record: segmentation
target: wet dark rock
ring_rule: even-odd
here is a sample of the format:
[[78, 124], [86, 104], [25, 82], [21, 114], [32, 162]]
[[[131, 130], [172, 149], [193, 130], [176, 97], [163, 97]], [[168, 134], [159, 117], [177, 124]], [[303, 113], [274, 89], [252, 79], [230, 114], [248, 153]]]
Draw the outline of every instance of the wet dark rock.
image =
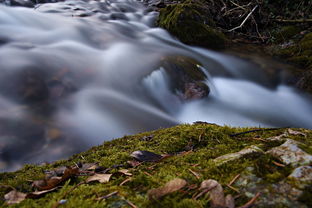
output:
[[10, 2], [11, 6], [15, 6], [30, 7], [30, 8], [34, 7], [35, 4], [30, 0], [11, 0]]
[[171, 86], [170, 86], [173, 92], [177, 93], [182, 100], [187, 100], [200, 99], [205, 97], [209, 95], [210, 90], [208, 86], [204, 82], [207, 77], [201, 70], [199, 67], [199, 63], [192, 59], [180, 56], [176, 57], [168, 57], [163, 60], [162, 65], [164, 69], [165, 69], [169, 76]]

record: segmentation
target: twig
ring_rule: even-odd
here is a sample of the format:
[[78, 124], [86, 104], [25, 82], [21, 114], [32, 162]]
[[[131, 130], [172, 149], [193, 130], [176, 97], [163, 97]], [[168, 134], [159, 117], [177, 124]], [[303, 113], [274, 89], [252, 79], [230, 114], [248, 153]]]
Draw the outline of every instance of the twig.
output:
[[128, 200], [125, 200], [128, 205], [132, 208], [137, 208], [137, 206], [133, 204], [133, 203]]
[[118, 194], [118, 191], [114, 191], [114, 192], [108, 194], [104, 196], [98, 198], [98, 200], [106, 199]]
[[290, 23], [304, 23], [309, 22], [307, 23], [312, 22], [312, 19], [296, 19], [292, 20], [282, 19], [270, 19], [277, 22]]
[[198, 179], [200, 179], [200, 174], [195, 172], [196, 171], [194, 171], [190, 169], [187, 169]]
[[131, 178], [129, 178], [125, 179], [125, 180], [121, 182], [119, 186], [121, 186], [128, 182], [132, 180]]
[[271, 162], [277, 166], [281, 167], [285, 167], [285, 165], [274, 161]]
[[238, 193], [240, 193], [240, 191], [232, 186], [227, 184], [226, 186], [231, 189]]
[[238, 208], [250, 208], [255, 202], [260, 195], [260, 192], [258, 192], [251, 200], [242, 206]]
[[230, 187], [240, 176], [240, 174], [239, 174], [235, 176], [228, 184]]
[[240, 25], [236, 27], [229, 30], [229, 32], [233, 31], [240, 28], [244, 25], [247, 20], [255, 10], [258, 6], [257, 4], [246, 17]]
[[249, 133], [257, 132], [262, 131], [271, 131], [285, 129], [290, 127], [283, 127], [281, 128], [275, 128], [259, 129], [251, 130], [242, 132], [229, 135], [230, 137], [234, 137]]

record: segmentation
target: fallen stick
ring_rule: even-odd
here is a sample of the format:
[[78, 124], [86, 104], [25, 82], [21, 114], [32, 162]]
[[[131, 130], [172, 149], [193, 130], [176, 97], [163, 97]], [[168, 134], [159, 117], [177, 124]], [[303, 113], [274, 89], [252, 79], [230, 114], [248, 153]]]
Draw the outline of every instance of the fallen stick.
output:
[[229, 135], [231, 137], [239, 136], [244, 134], [256, 132], [263, 131], [271, 131], [283, 129], [290, 128], [288, 127], [282, 127], [280, 128], [275, 128], [259, 129], [251, 130], [242, 132]]
[[258, 192], [252, 199], [242, 206], [238, 208], [248, 208], [252, 207], [255, 202], [260, 195], [260, 192]]
[[229, 32], [231, 32], [242, 27], [245, 23], [247, 20], [252, 14], [258, 6], [257, 4], [246, 17], [240, 25], [236, 27], [229, 30]]
[[296, 19], [292, 20], [282, 19], [270, 19], [277, 22], [288, 23], [311, 23], [312, 21], [312, 19]]

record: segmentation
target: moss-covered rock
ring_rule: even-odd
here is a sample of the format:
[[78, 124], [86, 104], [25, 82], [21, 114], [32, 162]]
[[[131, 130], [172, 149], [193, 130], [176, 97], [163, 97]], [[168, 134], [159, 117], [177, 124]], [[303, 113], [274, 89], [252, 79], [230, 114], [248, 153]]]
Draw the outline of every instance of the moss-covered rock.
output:
[[303, 69], [293, 72], [298, 78], [296, 85], [300, 88], [308, 92], [312, 93], [312, 32], [305, 34], [302, 39], [296, 40], [287, 40], [282, 44], [273, 46], [273, 54], [285, 59], [289, 62], [294, 64]]
[[[0, 198], [3, 199], [5, 194], [9, 192], [13, 187], [18, 191], [26, 193], [34, 190], [31, 185], [33, 180], [37, 180], [44, 177], [45, 171], [62, 166], [71, 166], [83, 163], [99, 163], [109, 173], [115, 173], [121, 169], [128, 169], [132, 176], [122, 175], [113, 175], [108, 183], [92, 183], [76, 185], [85, 180], [87, 176], [78, 176], [64, 182], [59, 189], [45, 195], [38, 199], [26, 199], [13, 207], [51, 207], [57, 205], [64, 207], [126, 207], [129, 201], [139, 207], [209, 207], [209, 198], [207, 194], [197, 198], [193, 197], [200, 193], [199, 187], [202, 181], [208, 179], [213, 179], [217, 181], [223, 186], [225, 194], [235, 195], [240, 192], [239, 197], [235, 199], [236, 206], [240, 206], [248, 202], [258, 192], [263, 192], [255, 203], [257, 207], [308, 207], [312, 199], [308, 197], [310, 185], [306, 181], [287, 178], [294, 171], [294, 167], [283, 163], [273, 156], [267, 153], [271, 149], [280, 145], [285, 141], [281, 139], [271, 139], [280, 135], [300, 142], [302, 149], [310, 149], [312, 145], [312, 130], [298, 129], [302, 134], [294, 134], [292, 130], [280, 129], [265, 129], [249, 132], [253, 128], [230, 128], [199, 122], [193, 125], [181, 125], [174, 127], [125, 137], [104, 143], [83, 153], [75, 155], [69, 159], [42, 166], [28, 165], [14, 173], [0, 173]], [[162, 186], [174, 178], [182, 178], [188, 183], [182, 190], [169, 194], [156, 201], [148, 199], [147, 194], [148, 190]], [[135, 167], [128, 165], [127, 161], [132, 160], [130, 154], [137, 150], [145, 150], [160, 154], [171, 154], [172, 156], [157, 162], [145, 162]], [[255, 152], [251, 151], [226, 161], [221, 164], [215, 160], [223, 155], [237, 155], [250, 147], [257, 148]], [[98, 198], [116, 191], [119, 193], [105, 199], [99, 200]], [[6, 207], [5, 201], [1, 200], [0, 206]], [[63, 199], [62, 205], [56, 203]], [[237, 132], [246, 132], [241, 135]], [[233, 178], [238, 178], [233, 182]]]
[[220, 32], [215, 29], [215, 24], [211, 17], [210, 19], [209, 11], [206, 4], [204, 4], [199, 1], [190, 0], [179, 4], [169, 5], [165, 8], [161, 9], [158, 21], [158, 25], [166, 29], [175, 36], [183, 42], [187, 44], [196, 45], [214, 49], [219, 49], [224, 48], [226, 40], [225, 36]]

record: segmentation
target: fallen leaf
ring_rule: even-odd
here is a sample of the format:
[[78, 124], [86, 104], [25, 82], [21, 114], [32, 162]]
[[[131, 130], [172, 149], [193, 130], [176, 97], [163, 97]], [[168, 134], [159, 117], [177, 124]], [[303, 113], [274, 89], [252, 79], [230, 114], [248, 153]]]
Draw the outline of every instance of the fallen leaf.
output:
[[292, 135], [300, 135], [305, 137], [308, 136], [304, 133], [297, 131], [291, 130], [293, 129], [288, 129], [288, 133]]
[[147, 194], [148, 194], [149, 199], [159, 199], [164, 196], [171, 193], [179, 190], [183, 188], [187, 183], [185, 180], [178, 178], [176, 178], [166, 183], [164, 186], [157, 188], [149, 190]]
[[96, 169], [100, 166], [96, 163], [84, 163], [80, 169], [80, 171], [91, 171]]
[[136, 151], [130, 154], [132, 155], [129, 155], [139, 161], [144, 162], [156, 162], [162, 159], [162, 156], [154, 153], [152, 152], [147, 151], [143, 151], [139, 150], [140, 151]]
[[68, 167], [63, 171], [63, 175], [59, 177], [57, 176], [52, 176], [48, 174], [48, 176], [46, 179], [34, 181], [32, 185], [41, 191], [45, 190], [49, 190], [55, 188], [57, 185], [76, 175], [79, 173], [79, 169], [77, 168]]
[[122, 170], [118, 170], [118, 172], [123, 174], [127, 176], [132, 176], [132, 172], [131, 174], [128, 169], [120, 169]]
[[60, 187], [56, 187], [48, 190], [41, 191], [37, 191], [30, 193], [27, 194], [26, 198], [38, 198], [42, 196], [47, 193], [51, 192], [59, 188]]
[[202, 181], [200, 189], [209, 190], [210, 197], [211, 201], [210, 202], [210, 206], [213, 208], [221, 208], [226, 207], [225, 199], [223, 189], [221, 185], [216, 181], [212, 179]]
[[15, 191], [17, 190], [13, 190], [11, 191], [4, 196], [5, 200], [8, 205], [16, 204], [21, 202], [25, 199], [26, 199], [27, 194], [21, 192]]
[[89, 177], [86, 181], [88, 183], [93, 181], [97, 181], [101, 183], [105, 183], [109, 182], [110, 178], [113, 175], [111, 174], [94, 174], [94, 175]]

